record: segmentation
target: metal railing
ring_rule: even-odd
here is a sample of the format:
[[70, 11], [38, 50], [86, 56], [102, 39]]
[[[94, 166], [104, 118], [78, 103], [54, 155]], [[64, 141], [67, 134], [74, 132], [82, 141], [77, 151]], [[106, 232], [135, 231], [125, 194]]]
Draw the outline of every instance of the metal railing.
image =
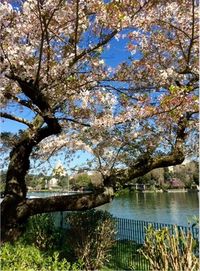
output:
[[[150, 222], [135, 220], [119, 218], [115, 218], [116, 223], [117, 227], [117, 248], [113, 257], [116, 261], [117, 258], [116, 266], [114, 261], [113, 266], [117, 269], [118, 267], [124, 270], [149, 270], [149, 264], [144, 258], [137, 250], [143, 245], [145, 238], [145, 232], [148, 226], [152, 225], [155, 230], [158, 230], [162, 228], [167, 227], [172, 235], [174, 231], [174, 225], [170, 224]], [[189, 231], [192, 233], [194, 239], [198, 242], [199, 238], [199, 228], [190, 226], [191, 227], [181, 226], [177, 225], [178, 229], [186, 233]], [[197, 256], [199, 256], [198, 245], [194, 251]], [[121, 262], [121, 266], [120, 265]]]
[[[150, 222], [144, 221], [121, 218], [116, 218], [115, 216], [114, 220], [115, 220], [117, 232], [116, 237], [116, 243], [111, 251], [111, 255], [110, 260], [107, 266], [112, 270], [136, 270], [138, 271], [149, 270], [149, 265], [145, 258], [137, 250], [142, 247], [145, 239], [145, 232], [149, 225], [152, 225], [154, 229], [158, 230], [162, 228], [167, 227], [172, 235], [174, 230], [174, 225], [170, 224]], [[186, 227], [187, 226], [177, 226], [178, 228], [183, 230], [186, 234], [189, 230], [192, 234], [194, 239], [198, 241], [199, 239], [199, 228], [190, 226]], [[68, 226], [65, 221], [65, 216], [68, 214], [61, 212], [57, 218], [57, 224], [62, 228], [67, 228]], [[199, 255], [198, 246], [197, 246], [194, 252], [197, 256]]]

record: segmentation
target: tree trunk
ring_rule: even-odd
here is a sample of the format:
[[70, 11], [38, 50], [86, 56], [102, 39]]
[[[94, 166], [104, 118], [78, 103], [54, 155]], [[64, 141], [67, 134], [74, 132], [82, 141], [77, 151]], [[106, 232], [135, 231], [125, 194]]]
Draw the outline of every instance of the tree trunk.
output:
[[27, 139], [18, 144], [10, 153], [10, 161], [8, 169], [6, 178], [5, 197], [1, 205], [1, 240], [12, 240], [16, 239], [19, 235], [21, 231], [21, 225], [19, 228], [19, 222], [17, 216], [18, 209], [20, 205], [26, 198], [27, 188], [26, 189], [25, 178], [26, 174], [29, 169], [29, 157], [31, 153], [33, 147], [29, 140]]
[[100, 206], [111, 201], [114, 194], [112, 188], [104, 189], [104, 191], [98, 192], [84, 193], [73, 195], [56, 196], [44, 198], [26, 199], [21, 201], [17, 201], [15, 197], [7, 197], [7, 199], [3, 201], [4, 207], [3, 205], [2, 212], [4, 208], [4, 214], [1, 215], [4, 219], [2, 225], [2, 241], [14, 241], [20, 236], [24, 229], [28, 218], [33, 215], [43, 213], [63, 211], [79, 211], [88, 210], [92, 208]]
[[60, 133], [61, 129], [56, 119], [49, 119], [50, 124], [42, 128], [38, 127], [34, 132], [28, 130], [22, 135], [20, 140], [16, 144], [10, 154], [10, 161], [7, 173], [6, 179], [5, 196], [1, 204], [1, 241], [11, 241], [16, 239], [21, 233], [23, 229], [23, 226], [28, 218], [29, 212], [25, 212], [24, 205], [26, 201], [27, 188], [25, 181], [25, 177], [30, 166], [30, 155], [34, 146], [35, 146], [43, 139], [51, 135]]
[[42, 213], [60, 211], [87, 210], [104, 204], [110, 201], [113, 196], [113, 189], [105, 187], [103, 190], [92, 193], [86, 193], [75, 195], [60, 196], [54, 197], [30, 199], [26, 199], [27, 190], [25, 181], [25, 177], [29, 169], [30, 163], [29, 159], [32, 149], [44, 138], [52, 134], [59, 133], [60, 129], [57, 127], [49, 128], [47, 125], [46, 127], [39, 129], [33, 138], [28, 137], [18, 142], [18, 143], [10, 154], [10, 161], [7, 173], [5, 193], [5, 197], [1, 204], [1, 241], [14, 241], [20, 236], [24, 229], [28, 218], [32, 215]]

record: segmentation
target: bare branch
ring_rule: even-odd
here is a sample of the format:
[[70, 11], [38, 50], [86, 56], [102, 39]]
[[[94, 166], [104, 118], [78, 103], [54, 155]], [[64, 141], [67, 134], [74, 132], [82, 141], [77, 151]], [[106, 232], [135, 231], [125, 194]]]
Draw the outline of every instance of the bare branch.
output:
[[170, 22], [159, 19], [158, 21], [164, 24], [168, 24], [171, 28], [173, 28], [182, 33], [188, 38], [190, 39], [190, 38], [189, 34], [179, 27], [175, 25]]
[[69, 118], [58, 118], [58, 120], [60, 120], [68, 122], [68, 121], [71, 122], [82, 125], [83, 126], [87, 127], [91, 127], [91, 125], [90, 124], [81, 122], [75, 119]]
[[[42, 18], [44, 27], [44, 31], [47, 44], [47, 82], [49, 78], [50, 62], [50, 45], [49, 30], [48, 28], [51, 21], [55, 13], [55, 12], [59, 10], [59, 7], [63, 1], [61, 0], [60, 0], [57, 6], [53, 11], [51, 15], [48, 20], [47, 22], [45, 17]], [[41, 27], [42, 29], [42, 24]]]
[[25, 119], [23, 118], [18, 117], [4, 112], [0, 112], [0, 116], [4, 118], [16, 121], [22, 123], [26, 125], [30, 128], [32, 129], [33, 127], [32, 123], [31, 123]]
[[48, 26], [46, 22], [46, 21], [45, 17], [43, 20], [44, 28], [45, 36], [47, 44], [47, 73], [46, 71], [47, 75], [47, 81], [49, 80], [49, 76], [50, 64], [50, 41], [49, 37]]
[[111, 170], [111, 173], [114, 168], [116, 161], [117, 163], [117, 159], [119, 155], [119, 154], [125, 146], [127, 144], [123, 143], [122, 143], [118, 150], [117, 151], [117, 152], [114, 159], [113, 163], [110, 170]]
[[44, 40], [44, 31], [43, 27], [42, 16], [40, 8], [40, 1], [38, 0], [37, 3], [38, 10], [39, 14], [40, 25], [41, 31], [41, 38], [40, 45], [39, 54], [38, 67], [37, 71], [34, 85], [36, 86], [38, 84], [39, 80], [41, 65], [43, 52]]
[[170, 154], [169, 154], [158, 156], [154, 158], [149, 156], [145, 158], [146, 157], [142, 157], [142, 159], [135, 164], [131, 166], [131, 168], [126, 172], [123, 170], [119, 171], [118, 176], [122, 183], [126, 182], [128, 180], [130, 181], [135, 178], [144, 175], [150, 171], [156, 168], [166, 167], [175, 165], [180, 164], [184, 161], [185, 157], [184, 148], [184, 144], [186, 136], [186, 131], [188, 123], [191, 117], [194, 113], [195, 112], [186, 112], [184, 116], [181, 117], [177, 125], [178, 125], [176, 135], [176, 141]]
[[6, 77], [17, 82], [21, 88], [22, 92], [39, 108], [42, 113], [43, 111], [43, 115], [49, 111], [50, 111], [50, 107], [48, 102], [48, 98], [43, 94], [42, 93], [39, 88], [34, 85], [33, 84], [30, 80], [29, 82], [26, 80], [22, 80], [20, 77], [13, 74], [8, 75], [7, 73]]
[[186, 61], [187, 63], [187, 58], [182, 45], [181, 41], [177, 32], [176, 31], [176, 35], [179, 43], [180, 48], [184, 58]]
[[115, 30], [110, 33], [111, 34], [106, 35], [104, 39], [97, 44], [95, 45], [91, 48], [86, 49], [81, 52], [80, 54], [76, 56], [70, 64], [69, 67], [72, 67], [75, 63], [86, 55], [87, 55], [103, 46], [107, 44], [118, 32], [119, 31]]
[[77, 56], [77, 49], [78, 35], [79, 18], [79, 0], [76, 0], [76, 13], [75, 28], [75, 46], [74, 44], [75, 48], [74, 48], [75, 50], [75, 59]]
[[42, 115], [42, 114], [38, 107], [34, 106], [34, 104], [29, 101], [23, 100], [22, 100], [19, 98], [9, 93], [10, 96], [13, 101], [17, 102], [17, 103], [22, 105], [30, 109], [34, 112], [36, 112], [41, 115]]

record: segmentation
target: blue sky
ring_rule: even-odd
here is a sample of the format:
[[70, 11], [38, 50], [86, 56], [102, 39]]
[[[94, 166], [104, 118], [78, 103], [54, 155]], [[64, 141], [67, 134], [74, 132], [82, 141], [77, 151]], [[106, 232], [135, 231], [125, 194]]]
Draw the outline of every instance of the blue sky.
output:
[[[121, 38], [118, 40], [114, 38], [110, 41], [110, 47], [109, 51], [107, 48], [103, 53], [102, 56], [105, 62], [105, 63], [114, 68], [115, 67], [119, 64], [123, 62], [130, 62], [129, 59], [129, 57], [131, 57], [135, 59], [140, 59], [141, 57], [141, 56], [140, 52], [137, 52], [134, 56], [128, 51], [126, 47], [128, 39], [126, 38]], [[131, 31], [126, 30], [125, 31], [121, 31], [120, 35], [121, 34], [126, 34]]]

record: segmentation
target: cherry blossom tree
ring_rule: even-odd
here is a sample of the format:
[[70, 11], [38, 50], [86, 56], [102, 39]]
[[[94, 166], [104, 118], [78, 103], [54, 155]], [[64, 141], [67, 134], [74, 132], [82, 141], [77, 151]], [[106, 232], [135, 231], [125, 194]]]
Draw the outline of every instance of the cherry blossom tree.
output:
[[[174, 1], [164, 5], [160, 2], [150, 13], [145, 10], [142, 11], [139, 28], [134, 29], [127, 34], [128, 42], [127, 47], [133, 55], [129, 63], [121, 63], [110, 81], [105, 85], [106, 89], [116, 93], [115, 98], [115, 106], [120, 109], [120, 113], [115, 111], [115, 117], [106, 118], [104, 124], [105, 128], [92, 131], [90, 145], [99, 170], [106, 179], [111, 179], [116, 186], [118, 177], [120, 185], [155, 168], [168, 166], [182, 163], [186, 156], [190, 156], [198, 153], [198, 132], [197, 123], [198, 101], [197, 95], [198, 91], [198, 35], [197, 10], [198, 2], [192, 1]], [[135, 55], [138, 51], [143, 55], [139, 60], [135, 60]], [[88, 143], [88, 131], [86, 131], [85, 142]], [[122, 83], [120, 88], [116, 85], [116, 81]]]
[[[2, 232], [2, 240], [12, 240], [18, 237], [28, 217], [37, 213], [68, 210], [83, 210], [95, 207], [110, 201], [113, 197], [117, 182], [123, 183], [127, 180], [140, 176], [155, 168], [182, 163], [188, 150], [187, 146], [196, 133], [196, 124], [195, 115], [197, 108], [196, 92], [198, 79], [197, 66], [198, 47], [197, 40], [197, 3], [193, 1], [174, 1], [138, 0], [133, 1], [73, 0], [29, 0], [25, 1], [2, 1], [0, 8], [1, 45], [1, 118], [21, 123], [27, 128], [14, 135], [2, 133], [2, 146], [8, 148], [12, 147], [9, 157], [4, 200], [1, 204]], [[62, 150], [68, 153], [83, 150], [90, 152], [96, 160], [96, 164], [104, 179], [104, 187], [92, 193], [33, 199], [27, 199], [27, 189], [25, 177], [30, 167], [30, 159], [45, 160]], [[125, 48], [132, 56], [114, 69], [104, 62], [103, 54], [113, 39], [124, 39], [127, 44]], [[140, 59], [135, 61], [135, 52], [140, 52]], [[29, 118], [24, 117], [24, 111], [29, 112]]]

